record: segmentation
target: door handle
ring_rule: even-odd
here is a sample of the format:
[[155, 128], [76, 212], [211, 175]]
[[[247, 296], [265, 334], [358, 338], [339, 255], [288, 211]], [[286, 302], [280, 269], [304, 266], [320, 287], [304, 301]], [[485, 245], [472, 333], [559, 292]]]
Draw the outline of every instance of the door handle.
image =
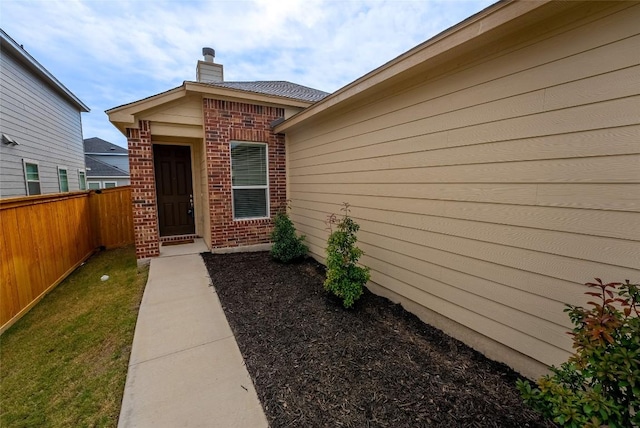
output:
[[190, 194], [189, 199], [189, 208], [187, 211], [188, 215], [190, 215], [193, 219], [194, 217], [194, 207], [193, 194]]

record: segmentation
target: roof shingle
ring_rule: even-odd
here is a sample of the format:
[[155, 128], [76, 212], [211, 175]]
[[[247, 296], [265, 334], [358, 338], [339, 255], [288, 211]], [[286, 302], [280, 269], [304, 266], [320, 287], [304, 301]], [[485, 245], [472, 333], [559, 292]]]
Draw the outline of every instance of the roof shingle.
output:
[[96, 159], [90, 156], [85, 156], [85, 165], [87, 169], [87, 178], [96, 177], [129, 177], [129, 173], [121, 169]]
[[193, 82], [218, 87], [233, 89], [262, 94], [271, 95], [289, 98], [310, 102], [317, 102], [329, 95], [329, 93], [297, 84], [286, 81], [258, 81], [236, 82]]
[[99, 138], [95, 137], [91, 138], [83, 139], [84, 145], [84, 153], [93, 153], [116, 154], [128, 154], [128, 150], [124, 148]]

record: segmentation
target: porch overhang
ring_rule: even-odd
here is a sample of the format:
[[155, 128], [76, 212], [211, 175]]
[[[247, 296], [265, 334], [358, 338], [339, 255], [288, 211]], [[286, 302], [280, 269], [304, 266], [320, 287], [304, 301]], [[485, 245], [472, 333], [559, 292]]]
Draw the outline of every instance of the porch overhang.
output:
[[[265, 94], [230, 88], [215, 87], [204, 83], [186, 81], [180, 86], [169, 90], [137, 101], [119, 106], [105, 111], [111, 123], [126, 137], [126, 128], [137, 128], [139, 120], [144, 120], [147, 115], [171, 103], [187, 97], [199, 96], [203, 98], [213, 98], [267, 106], [284, 107], [287, 118], [308, 107], [314, 103], [280, 96]], [[197, 138], [202, 137], [202, 121], [186, 117], [181, 119], [179, 123], [158, 121], [152, 121], [152, 126], [154, 133], [171, 137], [180, 137]]]

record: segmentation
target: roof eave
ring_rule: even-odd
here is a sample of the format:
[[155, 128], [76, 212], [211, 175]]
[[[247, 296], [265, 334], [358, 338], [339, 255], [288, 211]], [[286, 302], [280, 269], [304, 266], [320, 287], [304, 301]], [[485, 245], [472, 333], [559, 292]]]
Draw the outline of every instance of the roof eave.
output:
[[56, 78], [44, 67], [4, 31], [0, 28], [0, 42], [3, 51], [8, 52], [19, 59], [28, 69], [46, 82], [51, 86], [62, 96], [73, 105], [77, 107], [80, 112], [89, 112], [90, 108], [85, 104]]
[[129, 103], [114, 107], [104, 111], [108, 116], [109, 120], [122, 134], [126, 136], [126, 128], [136, 127], [136, 114], [143, 111], [183, 97], [187, 94], [184, 82], [182, 85], [164, 92]]
[[126, 128], [131, 127], [135, 127], [136, 115], [144, 111], [186, 96], [189, 94], [194, 94], [215, 95], [223, 98], [232, 99], [236, 99], [273, 105], [277, 105], [289, 107], [306, 108], [314, 103], [280, 96], [263, 94], [242, 90], [216, 87], [202, 83], [185, 81], [181, 86], [169, 90], [146, 98], [109, 109], [105, 111], [108, 116], [111, 123], [119, 129], [122, 134], [126, 136]]
[[455, 25], [390, 61], [340, 89], [305, 110], [298, 113], [275, 127], [274, 132], [282, 133], [315, 115], [344, 102], [351, 98], [411, 69], [438, 55], [455, 48], [508, 22], [554, 0], [542, 0], [533, 2], [502, 0]]
[[183, 85], [168, 90], [133, 102], [128, 103], [105, 110], [105, 113], [111, 117], [112, 114], [131, 114], [148, 109], [172, 100], [184, 96], [185, 86], [183, 82]]

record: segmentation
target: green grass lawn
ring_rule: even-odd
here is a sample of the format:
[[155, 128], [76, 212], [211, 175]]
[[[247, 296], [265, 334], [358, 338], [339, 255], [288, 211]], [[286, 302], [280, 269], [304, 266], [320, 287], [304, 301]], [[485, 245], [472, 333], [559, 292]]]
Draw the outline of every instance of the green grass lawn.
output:
[[[147, 268], [138, 270], [133, 247], [99, 252], [80, 267], [21, 319], [0, 337], [0, 427], [116, 426], [119, 414], [137, 314], [148, 272]], [[100, 279], [104, 273], [111, 278], [103, 283]]]

